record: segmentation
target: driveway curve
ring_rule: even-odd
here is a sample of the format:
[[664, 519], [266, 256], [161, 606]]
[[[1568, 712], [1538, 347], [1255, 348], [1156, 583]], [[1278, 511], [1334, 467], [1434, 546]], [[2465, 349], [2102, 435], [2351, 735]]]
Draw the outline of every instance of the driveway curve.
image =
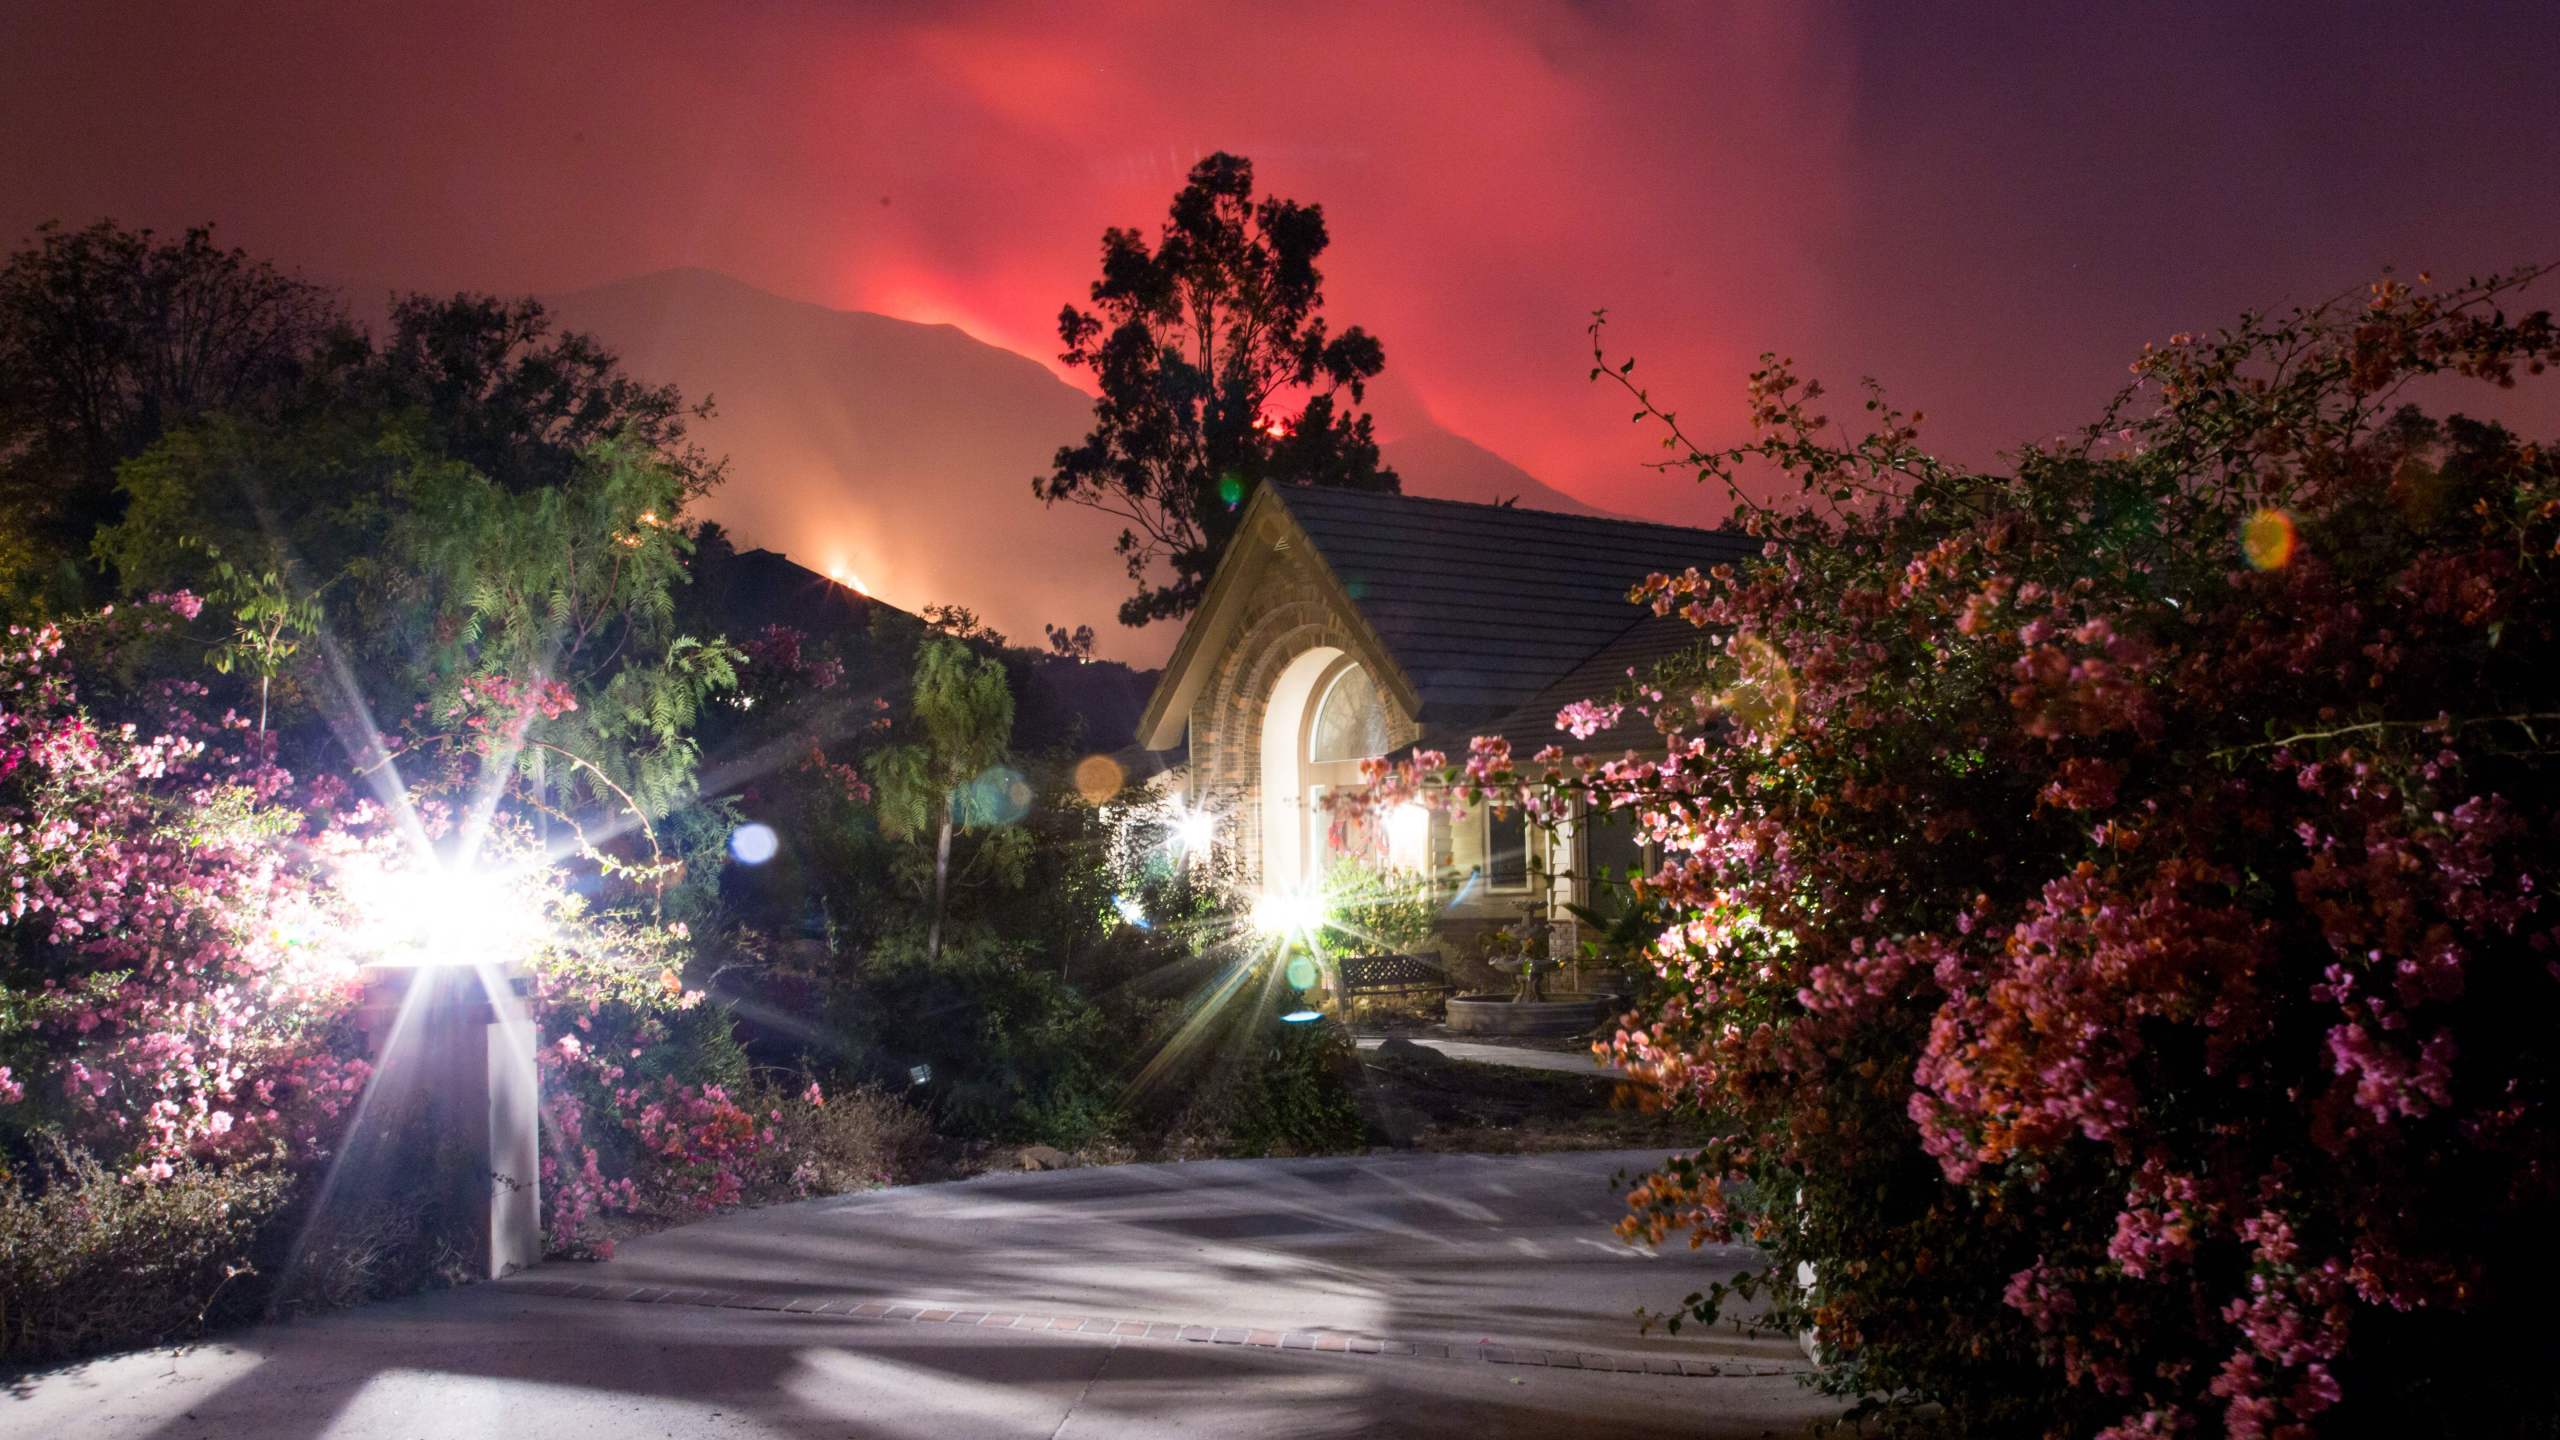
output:
[[1803, 1358], [1787, 1341], [1732, 1333], [1642, 1334], [1635, 1311], [1666, 1307], [1747, 1259], [1732, 1249], [1636, 1251], [1610, 1238], [1621, 1174], [1650, 1167], [1658, 1153], [1415, 1155], [1128, 1166], [989, 1177], [741, 1212], [630, 1242], [606, 1265], [553, 1265], [503, 1282], [17, 1379], [0, 1405], [0, 1431], [104, 1437], [321, 1437], [772, 1436], [776, 1437], [1545, 1436], [1602, 1424], [1618, 1436], [1796, 1436], [1838, 1409], [1800, 1386]]

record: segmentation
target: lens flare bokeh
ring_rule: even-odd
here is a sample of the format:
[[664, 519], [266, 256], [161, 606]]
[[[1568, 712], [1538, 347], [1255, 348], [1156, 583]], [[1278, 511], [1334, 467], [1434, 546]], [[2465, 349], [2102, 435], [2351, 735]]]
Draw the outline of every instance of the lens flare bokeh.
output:
[[2295, 523], [2287, 512], [2274, 508], [2262, 508], [2251, 515], [2241, 526], [2239, 539], [2243, 556], [2251, 567], [2260, 571], [2270, 571], [2285, 568], [2293, 561], [2299, 541]]
[[1743, 730], [1763, 740], [1781, 739], [1792, 730], [1798, 702], [1797, 680], [1783, 653], [1767, 641], [1748, 634], [1734, 636], [1726, 650], [1735, 663], [1734, 682], [1713, 697], [1713, 705]]
[[1125, 773], [1120, 765], [1108, 755], [1094, 754], [1085, 757], [1075, 765], [1072, 778], [1076, 792], [1089, 804], [1100, 806], [1108, 803], [1117, 796], [1125, 782]]
[[762, 823], [751, 822], [741, 825], [731, 834], [728, 847], [732, 856], [742, 864], [750, 866], [762, 865], [775, 857], [779, 848], [779, 837], [773, 828]]

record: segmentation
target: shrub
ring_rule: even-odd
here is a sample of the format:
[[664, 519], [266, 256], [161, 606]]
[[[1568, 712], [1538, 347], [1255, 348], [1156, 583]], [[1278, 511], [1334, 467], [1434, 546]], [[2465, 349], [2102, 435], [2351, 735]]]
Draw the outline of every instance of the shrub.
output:
[[[1633, 692], [1559, 715], [1559, 729], [1639, 715], [1668, 741], [1619, 763], [1516, 762], [1487, 740], [1458, 768], [1425, 756], [1393, 782], [1632, 808], [1669, 858], [1646, 888], [1678, 909], [1654, 954], [1666, 994], [1609, 1047], [1709, 1129], [1710, 1142], [1636, 1188], [1630, 1234], [1760, 1241], [1769, 1263], [1739, 1289], [1773, 1294], [1772, 1324], [1820, 1331], [1828, 1387], [1874, 1398], [1897, 1424], [1954, 1435], [2550, 1434], [2557, 1413], [2543, 1308], [2560, 1271], [2549, 1219], [2560, 1192], [2553, 1049], [2560, 920], [2544, 897], [2560, 860], [2559, 463], [2496, 428], [2391, 408], [2408, 381], [2539, 375], [2560, 344], [2548, 315], [2507, 316], [2495, 281], [2431, 297], [2385, 283], [2363, 307], [2327, 306], [2146, 352], [2134, 388], [2078, 440], [2024, 451], [2008, 476], [1952, 468], [1917, 448], [1917, 422], [1869, 396], [1873, 434], [1837, 444], [1812, 387], [1774, 361], [1753, 377], [1754, 443], [1690, 457], [1703, 477], [1733, 481], [1747, 461], [1798, 480], [1799, 501], [1738, 507], [1768, 547], [1759, 562], [1653, 578], [1638, 596], [1700, 626], [1700, 644]], [[1712, 1319], [1733, 1293], [1718, 1286], [1690, 1308]]]
[[10, 628], [0, 659], [0, 868], [10, 886], [0, 905], [0, 1047], [12, 1075], [0, 1078], [0, 1108], [29, 1107], [18, 1128], [50, 1125], [140, 1175], [158, 1175], [184, 1161], [308, 1151], [360, 1091], [369, 1070], [343, 1020], [356, 998], [354, 967], [324, 939], [348, 927], [324, 869], [363, 844], [322, 798], [299, 790], [238, 715], [208, 722], [189, 708], [196, 688], [175, 682], [153, 688], [121, 723], [90, 708], [74, 674], [113, 670], [116, 654], [195, 613], [197, 601], [180, 596], [66, 627]]
[[790, 1166], [786, 1179], [790, 1198], [842, 1194], [912, 1180], [926, 1167], [932, 1148], [932, 1129], [927, 1115], [879, 1088], [866, 1087], [823, 1096], [814, 1086], [776, 1122]]
[[[1033, 968], [1026, 952], [970, 930], [954, 936], [938, 958], [928, 958], [913, 935], [893, 939], [869, 957], [845, 1009], [866, 1045], [869, 1068], [882, 1083], [906, 1086], [930, 1108], [939, 1126], [951, 1134], [1076, 1148], [1113, 1131], [1123, 1122], [1111, 1065], [1121, 1049], [1103, 1012], [1074, 987], [1051, 972]], [[911, 1084], [911, 1072], [919, 1066], [926, 1078]]]
[[283, 1170], [268, 1163], [244, 1163], [222, 1168], [181, 1158], [153, 1183], [134, 1183], [88, 1151], [57, 1142], [44, 1146], [45, 1157], [14, 1174], [0, 1175], [0, 1364], [23, 1365], [194, 1334], [224, 1311], [225, 1302], [247, 1294], [258, 1230], [283, 1206], [290, 1184]]
[[1182, 1097], [1167, 1127], [1177, 1147], [1250, 1157], [1276, 1152], [1319, 1154], [1358, 1149], [1366, 1143], [1366, 1130], [1353, 1089], [1360, 1070], [1349, 1031], [1332, 1022], [1287, 1023], [1280, 1020], [1273, 960], [1246, 970], [1228, 1002], [1205, 1014], [1199, 1028], [1183, 1038], [1181, 1062], [1160, 1079], [1156, 1093]]

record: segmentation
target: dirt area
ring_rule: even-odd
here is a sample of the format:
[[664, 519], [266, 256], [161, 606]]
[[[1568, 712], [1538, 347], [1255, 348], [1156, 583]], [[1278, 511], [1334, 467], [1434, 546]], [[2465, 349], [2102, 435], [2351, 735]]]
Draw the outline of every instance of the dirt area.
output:
[[[1396, 1147], [1455, 1153], [1504, 1153], [1681, 1145], [1683, 1129], [1668, 1115], [1644, 1109], [1631, 1086], [1601, 1073], [1586, 1076], [1453, 1060], [1424, 1049], [1414, 1053], [1362, 1053], [1363, 1107], [1379, 1139]], [[1538, 1047], [1569, 1050], [1588, 1045], [1585, 1040]]]

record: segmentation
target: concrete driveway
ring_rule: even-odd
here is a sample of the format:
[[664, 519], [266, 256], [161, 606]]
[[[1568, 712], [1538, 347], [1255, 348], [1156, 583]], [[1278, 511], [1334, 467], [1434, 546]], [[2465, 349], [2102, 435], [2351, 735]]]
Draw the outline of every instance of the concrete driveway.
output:
[[788, 1437], [1540, 1436], [1591, 1430], [1626, 1436], [1794, 1437], [1837, 1409], [1798, 1385], [1803, 1359], [1788, 1342], [1735, 1335], [1640, 1336], [1633, 1311], [1669, 1305], [1742, 1261], [1734, 1252], [1638, 1253], [1607, 1236], [1619, 1208], [1611, 1176], [1660, 1158], [1647, 1152], [1496, 1157], [1420, 1155], [1141, 1166], [993, 1177], [738, 1213], [631, 1243], [608, 1265], [555, 1265], [508, 1281], [19, 1379], [0, 1403], [0, 1433], [93, 1437]]

